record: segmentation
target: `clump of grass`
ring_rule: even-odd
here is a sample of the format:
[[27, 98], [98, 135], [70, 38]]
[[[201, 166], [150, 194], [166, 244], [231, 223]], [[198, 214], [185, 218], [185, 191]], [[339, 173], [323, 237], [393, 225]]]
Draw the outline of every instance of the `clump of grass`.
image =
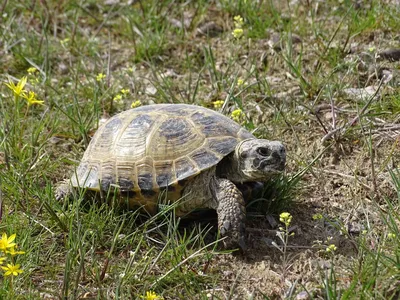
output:
[[301, 181], [301, 176], [295, 176], [291, 177], [283, 174], [279, 176], [271, 179], [267, 182], [263, 183], [261, 191], [256, 189], [253, 198], [247, 205], [248, 210], [251, 212], [255, 212], [267, 214], [276, 214], [283, 210], [285, 210], [294, 204], [295, 194], [299, 189], [299, 185]]

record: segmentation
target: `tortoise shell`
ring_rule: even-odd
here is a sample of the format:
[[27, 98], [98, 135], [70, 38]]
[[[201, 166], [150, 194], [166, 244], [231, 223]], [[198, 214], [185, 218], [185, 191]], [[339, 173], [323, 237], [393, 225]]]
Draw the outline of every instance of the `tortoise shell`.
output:
[[232, 120], [215, 111], [200, 106], [181, 104], [155, 104], [128, 110], [114, 116], [99, 128], [89, 145], [75, 174], [70, 180], [73, 187], [82, 187], [97, 191], [107, 191], [113, 187], [122, 194], [127, 193], [131, 201], [138, 205], [145, 205], [156, 201], [160, 192], [167, 189], [170, 200], [179, 199], [182, 190], [194, 176], [217, 165], [223, 158], [234, 150], [236, 145], [242, 140], [255, 137]]

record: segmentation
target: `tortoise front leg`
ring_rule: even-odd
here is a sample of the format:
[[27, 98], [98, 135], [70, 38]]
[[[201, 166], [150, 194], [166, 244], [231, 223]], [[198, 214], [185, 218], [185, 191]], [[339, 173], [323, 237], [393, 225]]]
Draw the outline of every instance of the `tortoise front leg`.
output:
[[216, 181], [216, 192], [214, 196], [217, 203], [216, 209], [218, 216], [218, 227], [222, 237], [227, 237], [223, 240], [225, 248], [234, 248], [238, 247], [242, 250], [246, 250], [245, 239], [245, 226], [246, 212], [244, 199], [242, 194], [235, 184], [228, 180], [217, 178]]

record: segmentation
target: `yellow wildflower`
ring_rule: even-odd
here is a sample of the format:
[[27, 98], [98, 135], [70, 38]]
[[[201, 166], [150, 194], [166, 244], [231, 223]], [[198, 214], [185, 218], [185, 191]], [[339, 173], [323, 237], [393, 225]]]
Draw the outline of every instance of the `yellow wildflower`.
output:
[[127, 89], [121, 89], [121, 93], [125, 95], [129, 93], [129, 90]]
[[285, 224], [285, 225], [287, 228], [290, 224], [292, 220], [292, 218], [291, 214], [287, 212], [284, 212], [280, 214], [280, 221]]
[[31, 67], [27, 69], [28, 74], [32, 75], [33, 74], [37, 72], [37, 69], [35, 67]]
[[222, 107], [225, 102], [226, 101], [220, 100], [218, 100], [213, 103], [214, 108], [218, 109]]
[[8, 258], [4, 257], [0, 257], [0, 265], [4, 264], [2, 263]]
[[239, 87], [245, 84], [244, 80], [240, 78], [237, 80], [237, 86]]
[[112, 99], [117, 102], [121, 102], [122, 100], [122, 96], [123, 95], [119, 94], [117, 95]]
[[239, 122], [244, 115], [241, 109], [238, 109], [234, 110], [231, 114], [232, 119], [237, 122]]
[[16, 276], [23, 272], [24, 271], [20, 269], [20, 264], [15, 264], [17, 265], [11, 264], [7, 264], [7, 267], [0, 267], [5, 271], [4, 276], [8, 276], [13, 275], [11, 276]]
[[15, 96], [19, 96], [23, 93], [25, 92], [24, 87], [25, 86], [27, 81], [27, 77], [25, 76], [19, 80], [19, 81], [17, 85], [15, 85], [13, 81], [9, 78], [9, 82], [7, 83], [6, 84], [7, 87], [13, 91]]
[[235, 28], [242, 28], [242, 27], [244, 23], [244, 22], [243, 18], [239, 15], [238, 15], [234, 17], [234, 20]]
[[232, 33], [232, 35], [235, 37], [233, 38], [240, 39], [243, 35], [243, 29], [239, 28], [235, 28]]
[[10, 249], [6, 251], [6, 253], [11, 254], [12, 256], [24, 254], [26, 253], [23, 251], [17, 251], [14, 249], [18, 246], [16, 245], [10, 248]]
[[99, 73], [96, 77], [96, 79], [98, 82], [102, 81], [105, 77], [106, 79], [106, 75], [102, 73]]
[[44, 101], [36, 99], [36, 95], [33, 91], [29, 91], [29, 92], [28, 96], [26, 93], [22, 94], [22, 97], [25, 98], [28, 104], [28, 106], [34, 105], [36, 104], [43, 105]]
[[333, 244], [332, 244], [328, 246], [325, 251], [329, 253], [332, 253], [336, 251], [337, 249], [337, 247]]
[[135, 108], [141, 106], [142, 104], [140, 100], [135, 100], [137, 101], [133, 101], [131, 105], [131, 108]]
[[0, 250], [4, 252], [6, 252], [8, 248], [11, 248], [15, 246], [16, 244], [12, 242], [15, 240], [16, 236], [16, 234], [12, 234], [9, 238], [5, 232], [4, 234], [3, 232], [2, 237], [0, 240]]
[[151, 291], [147, 291], [145, 296], [141, 296], [142, 299], [149, 300], [162, 300], [163, 298], [157, 295], [155, 292]]

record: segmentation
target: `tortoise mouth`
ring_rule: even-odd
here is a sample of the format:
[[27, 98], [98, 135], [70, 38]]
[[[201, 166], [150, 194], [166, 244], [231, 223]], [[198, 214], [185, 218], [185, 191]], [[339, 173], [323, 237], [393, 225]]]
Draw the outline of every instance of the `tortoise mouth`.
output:
[[273, 174], [278, 174], [283, 172], [285, 168], [285, 160], [283, 159], [277, 159], [269, 157], [259, 161], [258, 165], [255, 165], [256, 169], [261, 170], [266, 173]]
[[252, 171], [244, 172], [249, 180], [259, 180], [264, 182], [283, 173], [285, 166], [285, 161], [268, 158], [260, 160], [256, 159], [253, 162]]

